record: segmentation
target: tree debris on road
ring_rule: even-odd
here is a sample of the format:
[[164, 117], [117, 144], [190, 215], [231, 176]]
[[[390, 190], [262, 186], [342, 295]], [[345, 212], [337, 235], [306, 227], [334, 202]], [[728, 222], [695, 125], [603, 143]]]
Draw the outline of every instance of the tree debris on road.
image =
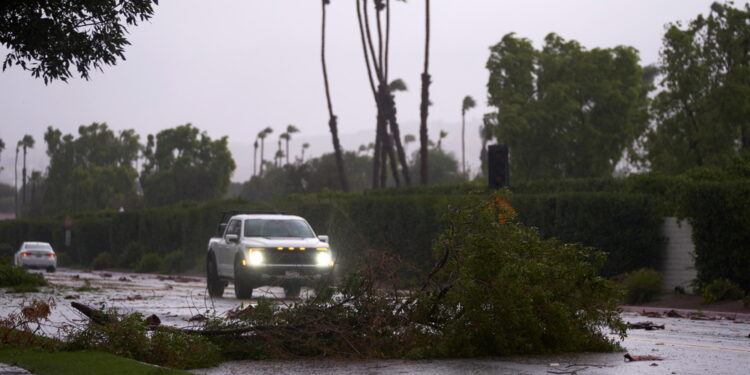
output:
[[651, 321], [647, 321], [645, 322], [631, 323], [627, 323], [627, 328], [630, 329], [644, 329], [646, 330], [665, 329], [665, 325], [656, 325], [652, 322]]

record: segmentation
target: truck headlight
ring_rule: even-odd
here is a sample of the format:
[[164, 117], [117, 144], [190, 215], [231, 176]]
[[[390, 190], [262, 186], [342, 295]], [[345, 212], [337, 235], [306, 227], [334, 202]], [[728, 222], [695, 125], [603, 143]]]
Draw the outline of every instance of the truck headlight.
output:
[[259, 251], [254, 251], [251, 249], [248, 254], [247, 258], [248, 262], [251, 266], [255, 266], [262, 265], [265, 261], [263, 252]]
[[316, 256], [316, 262], [318, 266], [323, 267], [329, 266], [333, 266], [333, 261], [332, 256], [330, 252], [326, 251], [327, 252], [319, 252]]

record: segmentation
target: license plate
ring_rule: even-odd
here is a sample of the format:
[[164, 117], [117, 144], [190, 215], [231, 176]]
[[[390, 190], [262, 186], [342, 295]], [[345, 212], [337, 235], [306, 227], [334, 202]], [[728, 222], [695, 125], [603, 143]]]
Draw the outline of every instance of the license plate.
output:
[[285, 274], [286, 277], [289, 278], [299, 278], [300, 276], [299, 272], [295, 271], [286, 271]]

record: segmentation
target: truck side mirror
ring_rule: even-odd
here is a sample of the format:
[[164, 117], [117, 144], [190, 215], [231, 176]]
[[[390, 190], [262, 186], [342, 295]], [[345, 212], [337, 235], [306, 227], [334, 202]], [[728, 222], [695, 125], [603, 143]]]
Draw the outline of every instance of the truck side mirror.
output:
[[225, 237], [226, 241], [235, 243], [239, 241], [239, 236], [236, 234], [227, 234]]
[[323, 242], [327, 242], [326, 243], [329, 241], [329, 236], [325, 235], [318, 235], [318, 239]]

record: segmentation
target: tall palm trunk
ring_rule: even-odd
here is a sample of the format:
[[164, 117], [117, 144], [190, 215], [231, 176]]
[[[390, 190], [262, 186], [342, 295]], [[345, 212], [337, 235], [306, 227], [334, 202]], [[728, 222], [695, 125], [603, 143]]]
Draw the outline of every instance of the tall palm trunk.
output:
[[19, 145], [17, 145], [15, 154], [14, 173], [14, 213], [16, 218], [20, 217], [19, 213], [18, 200], [18, 189], [17, 185], [18, 175], [17, 167], [19, 151]]
[[26, 167], [27, 147], [25, 143], [23, 146], [23, 158], [22, 179], [22, 206], [25, 207], [26, 203], [26, 189], [27, 171]]
[[425, 0], [425, 10], [426, 8], [425, 23], [426, 27], [425, 42], [424, 70], [421, 76], [421, 81], [422, 85], [421, 90], [420, 119], [420, 184], [428, 184], [428, 141], [429, 143], [427, 124], [429, 100], [429, 86], [431, 82], [431, 78], [429, 72], [429, 52], [430, 30], [430, 0]]
[[253, 176], [257, 175], [256, 174], [257, 158], [258, 147], [258, 143], [257, 138], [254, 143], [254, 147], [253, 164]]
[[265, 138], [261, 138], [260, 152], [261, 158], [259, 169], [259, 175], [263, 175], [264, 167], [264, 144]]
[[465, 160], [465, 115], [466, 111], [462, 109], [462, 121], [461, 140], [462, 162], [462, 173], [465, 179], [466, 177], [467, 179]]
[[321, 0], [322, 4], [321, 49], [321, 61], [324, 81], [327, 104], [329, 115], [329, 128], [331, 133], [335, 156], [339, 177], [341, 188], [344, 191], [349, 191], [348, 181], [345, 172], [344, 163], [338, 135], [337, 118], [333, 111], [330, 95], [330, 88], [328, 79], [325, 55], [325, 36], [326, 14], [326, 6], [329, 2], [329, 0]]
[[286, 165], [289, 165], [289, 144], [290, 140], [288, 138], [285, 140], [286, 144]]

